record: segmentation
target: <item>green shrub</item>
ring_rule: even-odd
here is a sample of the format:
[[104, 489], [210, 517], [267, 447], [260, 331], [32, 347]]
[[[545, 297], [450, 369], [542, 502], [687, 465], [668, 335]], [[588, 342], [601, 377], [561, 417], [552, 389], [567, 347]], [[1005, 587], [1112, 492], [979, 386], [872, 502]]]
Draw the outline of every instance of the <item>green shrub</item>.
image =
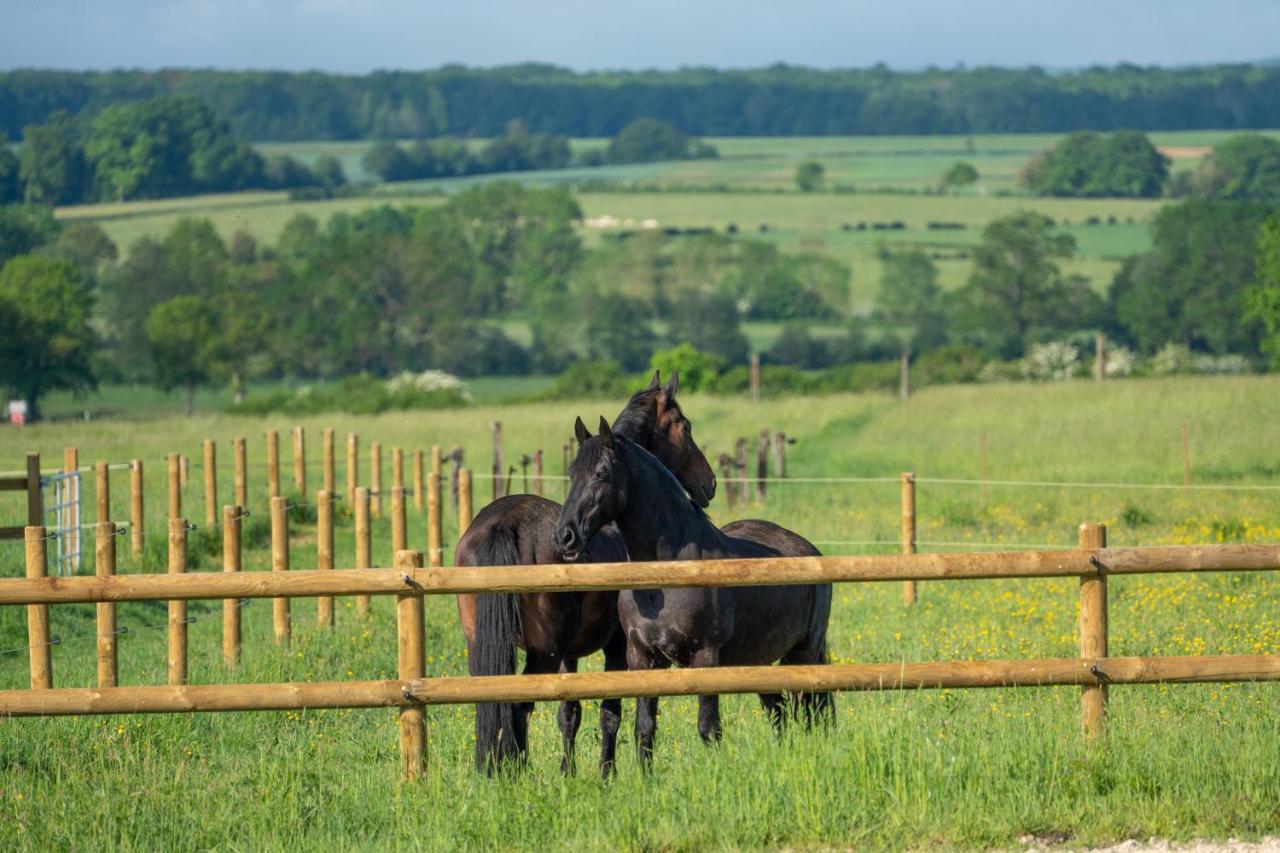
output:
[[342, 412], [352, 414], [377, 414], [390, 411], [455, 408], [468, 405], [471, 401], [462, 383], [441, 387], [425, 387], [399, 377], [388, 382], [382, 382], [363, 374], [344, 379], [326, 390], [305, 386], [294, 391], [280, 391], [251, 399], [232, 407], [232, 413], [250, 415], [281, 414], [306, 415], [330, 412]]

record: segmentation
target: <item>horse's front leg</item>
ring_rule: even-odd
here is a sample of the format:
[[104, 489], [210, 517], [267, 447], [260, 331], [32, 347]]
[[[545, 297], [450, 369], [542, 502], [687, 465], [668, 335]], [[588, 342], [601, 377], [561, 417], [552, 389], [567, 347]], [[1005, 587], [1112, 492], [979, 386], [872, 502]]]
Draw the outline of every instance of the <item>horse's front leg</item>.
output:
[[[704, 743], [716, 743], [720, 741], [722, 732], [719, 710], [719, 695], [699, 695], [698, 731]], [[698, 668], [719, 666], [719, 649], [704, 647], [693, 654], [690, 667]]]
[[[558, 718], [562, 735], [563, 751], [561, 769], [563, 775], [572, 775], [575, 770], [575, 748], [576, 738], [581, 722], [581, 702], [577, 700], [561, 702]], [[577, 673], [578, 662], [577, 658], [566, 658], [561, 661], [559, 669], [560, 673]]]
[[[601, 700], [600, 711], [601, 747], [600, 770], [601, 777], [607, 779], [614, 773], [617, 738], [621, 719], [621, 701], [618, 697]], [[615, 631], [614, 635], [604, 647], [604, 671], [621, 671], [627, 668], [626, 642], [621, 631]]]
[[[656, 731], [658, 708], [658, 697], [641, 697], [637, 699], [635, 731], [638, 759], [642, 771], [647, 773], [652, 768], [653, 747]], [[629, 670], [651, 670], [657, 668], [665, 668], [667, 660], [657, 658], [649, 649], [641, 649], [630, 641], [627, 645], [627, 665]]]

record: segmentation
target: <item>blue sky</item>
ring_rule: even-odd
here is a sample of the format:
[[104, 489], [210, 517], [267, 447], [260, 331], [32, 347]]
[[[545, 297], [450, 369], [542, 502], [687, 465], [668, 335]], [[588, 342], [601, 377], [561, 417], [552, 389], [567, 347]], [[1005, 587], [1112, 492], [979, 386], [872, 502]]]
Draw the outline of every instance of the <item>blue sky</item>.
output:
[[610, 2], [603, 0], [221, 0], [0, 0], [0, 68], [198, 67], [308, 69], [361, 73], [378, 68], [417, 69], [453, 62], [482, 66], [536, 60], [577, 68], [670, 68], [686, 65], [754, 67], [780, 61], [817, 67], [865, 66], [882, 61], [896, 68], [985, 64], [1061, 68], [1121, 62], [1170, 65], [1267, 59], [1280, 54], [1280, 1], [1276, 0], [918, 0], [790, 0], [745, 0]]

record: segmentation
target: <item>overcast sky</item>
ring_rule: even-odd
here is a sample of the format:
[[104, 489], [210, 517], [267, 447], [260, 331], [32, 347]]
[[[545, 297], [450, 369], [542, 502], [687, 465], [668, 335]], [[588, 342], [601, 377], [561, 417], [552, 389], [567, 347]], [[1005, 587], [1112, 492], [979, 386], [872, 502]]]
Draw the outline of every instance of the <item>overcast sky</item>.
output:
[[1061, 68], [1121, 62], [1170, 65], [1267, 59], [1280, 54], [1280, 0], [779, 0], [647, 0], [641, 3], [604, 0], [113, 0], [0, 0], [0, 68], [31, 67], [74, 69], [189, 67], [309, 69], [360, 73], [379, 68], [422, 69], [452, 62], [481, 66], [536, 60], [582, 69], [674, 67], [685, 65], [756, 67], [780, 61], [817, 67], [865, 66], [882, 61], [896, 68], [985, 64]]

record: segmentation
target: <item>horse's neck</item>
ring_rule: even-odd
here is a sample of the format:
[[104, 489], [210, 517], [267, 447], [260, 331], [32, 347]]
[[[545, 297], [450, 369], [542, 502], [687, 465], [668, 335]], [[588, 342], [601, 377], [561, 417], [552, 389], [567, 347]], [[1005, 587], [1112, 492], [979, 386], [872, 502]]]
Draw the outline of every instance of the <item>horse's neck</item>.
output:
[[683, 489], [672, 490], [669, 475], [651, 470], [640, 459], [630, 464], [627, 504], [617, 522], [626, 543], [631, 560], [657, 560], [694, 559], [705, 556], [718, 556], [725, 551], [725, 537], [706, 516], [693, 506]]

